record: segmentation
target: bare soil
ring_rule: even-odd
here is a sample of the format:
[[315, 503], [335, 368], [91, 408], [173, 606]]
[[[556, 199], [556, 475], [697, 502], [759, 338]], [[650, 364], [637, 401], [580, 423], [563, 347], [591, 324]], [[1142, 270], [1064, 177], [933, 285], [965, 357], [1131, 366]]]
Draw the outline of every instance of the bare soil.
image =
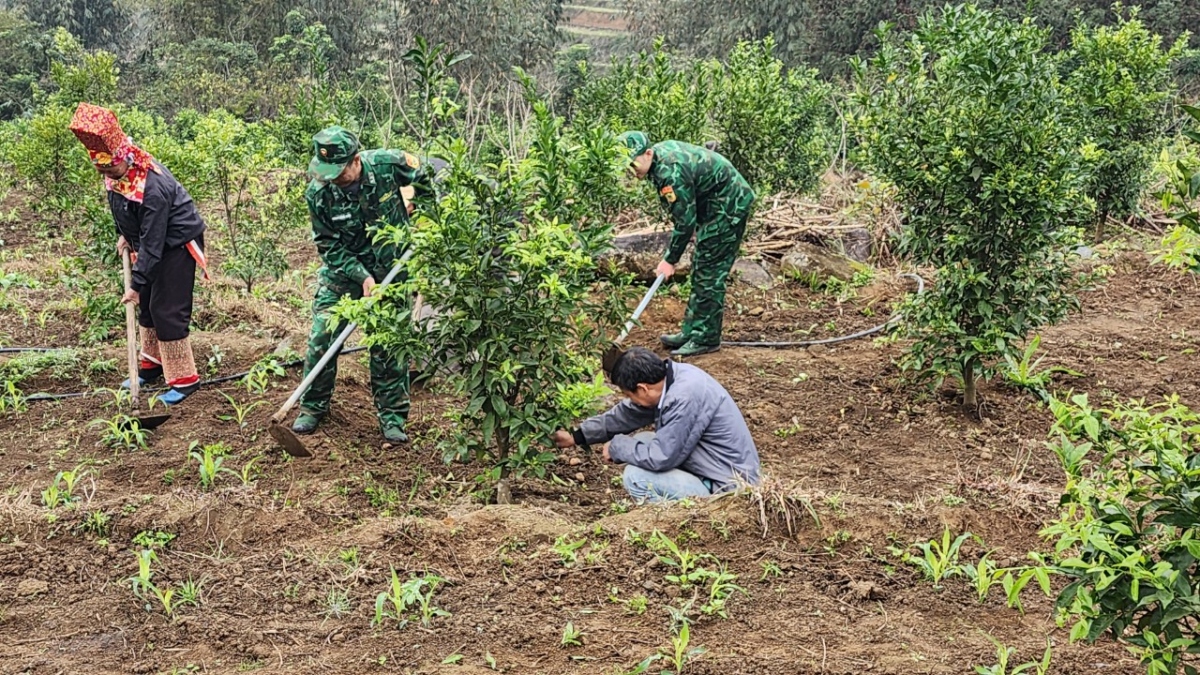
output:
[[[422, 388], [414, 392], [411, 447], [381, 446], [361, 358], [343, 357], [334, 413], [312, 440], [312, 460], [289, 460], [273, 447], [264, 426], [298, 381], [298, 371], [275, 383], [243, 428], [217, 417], [233, 412], [222, 391], [244, 404], [257, 400], [236, 382], [203, 390], [178, 409], [145, 450], [115, 452], [100, 445], [95, 419], [113, 415], [103, 396], [31, 404], [26, 412], [0, 414], [0, 673], [485, 673], [600, 673], [621, 673], [670, 643], [669, 607], [692, 596], [664, 579], [672, 570], [636, 541], [656, 529], [728, 566], [746, 592], [730, 599], [727, 618], [699, 617], [691, 630], [692, 645], [706, 649], [684, 673], [963, 674], [996, 661], [990, 636], [1017, 649], [1018, 662], [1039, 659], [1049, 637], [1054, 646], [1055, 674], [1142, 673], [1134, 657], [1107, 639], [1095, 645], [1071, 645], [1053, 620], [1052, 601], [1030, 589], [1022, 612], [1006, 607], [998, 589], [981, 605], [961, 578], [937, 590], [887, 549], [969, 530], [984, 542], [964, 546], [964, 562], [990, 550], [994, 559], [1014, 565], [1047, 546], [1037, 532], [1055, 513], [1063, 472], [1044, 445], [1051, 417], [1033, 396], [993, 383], [982, 387], [982, 416], [964, 414], [949, 386], [931, 391], [903, 384], [894, 365], [900, 345], [863, 340], [808, 350], [727, 349], [693, 360], [720, 380], [744, 409], [773, 489], [806, 498], [818, 518], [800, 509], [791, 534], [778, 514], [767, 511], [766, 529], [755, 500], [738, 494], [704, 504], [626, 508], [617, 468], [581, 452], [564, 453], [549, 480], [517, 480], [515, 507], [487, 506], [474, 496], [480, 465], [444, 464], [436, 444], [454, 400]], [[1043, 333], [1047, 361], [1085, 373], [1059, 379], [1058, 386], [1104, 397], [1153, 399], [1176, 392], [1186, 405], [1200, 405], [1196, 348], [1200, 310], [1194, 278], [1151, 266], [1145, 253], [1129, 252], [1112, 259], [1115, 273], [1104, 287], [1085, 296], [1083, 313]], [[847, 333], [884, 320], [905, 286], [881, 272], [881, 283], [844, 300], [785, 282], [770, 292], [737, 285], [729, 298], [728, 339], [803, 339]], [[201, 361], [219, 344], [218, 374], [238, 372], [286, 338], [303, 350], [305, 282], [300, 271], [262, 299], [240, 298], [231, 287], [206, 291], [197, 351]], [[422, 625], [372, 627], [375, 597], [386, 589], [393, 567], [402, 579], [431, 571], [448, 580], [433, 602], [452, 614]], [[156, 584], [203, 580], [203, 600], [168, 617], [135, 598], [127, 580], [138, 572], [134, 537], [145, 530], [176, 535], [154, 564]], [[43, 326], [5, 311], [7, 344], [67, 346], [79, 333], [78, 319], [57, 311]], [[248, 485], [228, 472], [203, 491], [188, 451], [191, 442], [228, 444], [234, 471], [256, 459]], [[681, 319], [684, 302], [670, 292], [655, 303], [631, 342], [650, 346]], [[88, 466], [74, 505], [47, 512], [40, 497], [59, 471]], [[0, 271], [43, 269], [22, 255], [52, 249], [41, 239], [4, 258]], [[558, 538], [587, 539], [578, 563], [567, 567], [552, 547]], [[78, 389], [75, 380], [43, 376], [29, 386], [54, 392]], [[97, 510], [112, 518], [104, 537], [81, 526]], [[13, 291], [32, 307], [49, 301], [57, 290]], [[121, 362], [119, 340], [85, 352]], [[582, 646], [561, 645], [567, 622], [582, 631]], [[616, 601], [646, 595], [644, 615]], [[346, 594], [348, 607], [333, 609], [330, 595]]]

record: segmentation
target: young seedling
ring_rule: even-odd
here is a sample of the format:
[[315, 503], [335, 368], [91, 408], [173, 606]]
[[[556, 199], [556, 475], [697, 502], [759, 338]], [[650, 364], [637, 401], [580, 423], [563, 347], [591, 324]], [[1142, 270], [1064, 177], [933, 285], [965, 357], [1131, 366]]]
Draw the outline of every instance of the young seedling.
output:
[[242, 467], [238, 475], [243, 485], [248, 485], [253, 481], [258, 473], [256, 464], [260, 458], [258, 456], [247, 461]]
[[222, 473], [227, 473], [238, 476], [236, 472], [222, 466], [229, 451], [228, 447], [223, 443], [208, 444], [201, 447], [198, 441], [193, 441], [189, 447], [189, 457], [197, 462], [199, 475], [202, 488], [206, 490], [211, 489], [218, 475]]
[[170, 542], [175, 539], [177, 535], [162, 531], [142, 531], [133, 537], [132, 543], [144, 549], [157, 550], [164, 550]]
[[1005, 592], [1007, 606], [1016, 609], [1023, 614], [1023, 607], [1020, 597], [1022, 592], [1031, 580], [1036, 579], [1044, 594], [1050, 596], [1049, 570], [1041, 565], [1027, 568], [1014, 568], [998, 571], [1003, 573], [1001, 580], [1001, 585]]
[[24, 412], [27, 408], [23, 392], [11, 381], [5, 381], [2, 389], [0, 389], [0, 413], [15, 412]]
[[672, 665], [675, 675], [681, 675], [687, 665], [698, 658], [706, 652], [703, 646], [690, 647], [690, 626], [685, 622], [673, 637], [669, 649], [661, 649], [660, 654]]
[[404, 627], [408, 621], [407, 612], [416, 606], [423, 626], [429, 627], [434, 617], [443, 616], [450, 616], [450, 613], [433, 605], [432, 600], [438, 588], [446, 580], [430, 573], [422, 577], [414, 577], [402, 583], [393, 566], [391, 573], [389, 590], [378, 595], [376, 601], [376, 610], [372, 625], [381, 625], [386, 618], [394, 619], [400, 628]]
[[990, 666], [975, 666], [975, 674], [980, 675], [1019, 675], [1026, 672], [1031, 672], [1037, 675], [1045, 675], [1049, 672], [1052, 656], [1052, 645], [1048, 638], [1046, 649], [1040, 662], [1027, 662], [1009, 669], [1008, 663], [1015, 653], [1015, 649], [1005, 645], [989, 634], [983, 633], [996, 647], [997, 663]]
[[100, 427], [101, 431], [100, 443], [114, 450], [129, 450], [144, 449], [148, 448], [149, 430], [142, 428], [138, 419], [124, 413], [119, 413], [108, 419], [101, 418], [92, 421], [89, 425]]
[[583, 646], [583, 633], [573, 625], [573, 622], [568, 621], [564, 628], [562, 635], [561, 646]]
[[152, 605], [151, 600], [157, 600], [159, 605], [167, 616], [171, 616], [178, 605], [174, 600], [175, 590], [170, 588], [161, 588], [155, 585], [152, 580], [152, 563], [157, 560], [157, 556], [152, 550], [142, 550], [137, 555], [139, 566], [138, 575], [129, 579], [134, 593], [136, 597], [146, 603], [144, 608], [150, 612]]
[[433, 597], [440, 585], [446, 582], [444, 578], [427, 573], [424, 577], [415, 577], [405, 582], [404, 587], [405, 597], [409, 600], [409, 604], [416, 604], [419, 610], [422, 626], [429, 627], [434, 617], [450, 617], [450, 612], [438, 608], [432, 604]]
[[256, 395], [263, 395], [268, 388], [271, 376], [282, 377], [286, 376], [286, 371], [276, 357], [272, 355], [254, 364], [243, 379], [243, 383], [249, 393]]
[[1005, 570], [997, 570], [986, 553], [974, 567], [967, 565], [962, 566], [963, 574], [974, 584], [978, 600], [982, 604], [986, 599], [993, 585], [999, 581]]
[[733, 583], [739, 576], [731, 573], [722, 564], [717, 571], [709, 573], [709, 595], [708, 602], [701, 606], [701, 612], [707, 616], [719, 616], [723, 618], [728, 618], [726, 607], [727, 599], [736, 592], [740, 592], [744, 595], [749, 595], [745, 589]]
[[664, 551], [670, 555], [658, 555], [659, 561], [675, 569], [677, 573], [664, 577], [669, 581], [676, 584], [685, 589], [704, 579], [708, 573], [703, 570], [698, 570], [698, 561], [711, 557], [705, 554], [693, 554], [689, 551], [681, 548], [670, 538], [655, 529], [651, 536], [650, 547], [660, 553]]
[[940, 589], [942, 580], [950, 577], [963, 574], [963, 570], [957, 563], [961, 546], [967, 540], [974, 536], [968, 532], [951, 541], [949, 528], [945, 527], [941, 541], [935, 540], [914, 544], [922, 552], [922, 556], [915, 556], [896, 547], [889, 549], [893, 554], [900, 556], [904, 562], [920, 569], [928, 580], [934, 583], [934, 588]]
[[586, 537], [576, 541], [572, 541], [567, 535], [561, 535], [556, 540], [552, 548], [560, 557], [562, 564], [566, 567], [573, 567], [577, 565], [579, 561], [579, 549], [586, 545], [587, 541]]
[[89, 512], [80, 526], [81, 531], [90, 533], [99, 538], [104, 538], [108, 536], [111, 525], [111, 517], [108, 513], [98, 510]]
[[265, 401], [256, 401], [246, 404], [239, 404], [234, 398], [223, 392], [220, 392], [224, 398], [228, 401], [233, 410], [233, 415], [218, 415], [218, 419], [222, 421], [235, 421], [239, 429], [245, 429], [248, 415], [258, 407], [265, 405]]
[[188, 580], [181, 585], [178, 590], [179, 599], [176, 607], [186, 604], [189, 604], [195, 607], [199, 607], [201, 602], [202, 587], [206, 579], [193, 580], [190, 576]]
[[50, 486], [42, 492], [43, 504], [51, 511], [61, 505], [71, 504], [76, 501], [75, 488], [78, 481], [90, 473], [80, 465], [72, 470], [58, 472]]
[[762, 574], [759, 580], [761, 582], [765, 581], [769, 578], [777, 578], [781, 577], [783, 573], [782, 570], [775, 561], [765, 560], [760, 563], [762, 570]]
[[1010, 353], [1004, 353], [1005, 364], [1000, 368], [1006, 381], [1013, 386], [1033, 393], [1043, 400], [1050, 398], [1045, 388], [1052, 382], [1052, 377], [1056, 372], [1082, 378], [1083, 374], [1061, 366], [1055, 366], [1042, 370], [1039, 367], [1045, 355], [1033, 359], [1042, 342], [1040, 336], [1036, 335], [1029, 340], [1020, 358]]
[[643, 615], [647, 611], [648, 605], [648, 600], [645, 595], [640, 593], [633, 596], [628, 600], [624, 602], [627, 612], [634, 615]]
[[59, 479], [56, 477], [55, 481], [46, 489], [42, 491], [41, 495], [43, 504], [47, 509], [52, 511], [64, 502], [64, 496], [59, 486]]

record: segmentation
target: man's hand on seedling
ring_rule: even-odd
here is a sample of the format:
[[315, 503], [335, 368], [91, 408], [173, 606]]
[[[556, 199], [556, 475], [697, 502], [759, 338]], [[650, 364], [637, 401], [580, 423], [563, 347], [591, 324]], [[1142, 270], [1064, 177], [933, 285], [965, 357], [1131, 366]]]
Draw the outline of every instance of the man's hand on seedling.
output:
[[602, 447], [601, 453], [602, 459], [606, 462], [612, 463], [613, 461], [611, 458], [609, 453], [610, 443], [605, 443]]
[[363, 282], [362, 286], [363, 292], [364, 297], [370, 296], [373, 290], [376, 286], [376, 281], [372, 276], [368, 276]]
[[564, 430], [557, 430], [551, 437], [552, 442], [560, 449], [566, 449], [574, 447], [575, 443], [573, 435], [571, 432]]

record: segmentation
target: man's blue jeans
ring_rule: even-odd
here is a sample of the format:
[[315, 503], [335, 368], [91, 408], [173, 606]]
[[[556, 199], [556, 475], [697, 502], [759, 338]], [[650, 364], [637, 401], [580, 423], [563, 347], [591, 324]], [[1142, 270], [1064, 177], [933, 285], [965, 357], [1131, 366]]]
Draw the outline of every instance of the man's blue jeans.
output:
[[[653, 472], [631, 465], [626, 465], [623, 475], [623, 484], [628, 493], [635, 499], [639, 501], [661, 502], [679, 500], [691, 497], [707, 497], [712, 495], [711, 481], [680, 469], [675, 469], [664, 472]], [[648, 442], [654, 438], [653, 432], [643, 432], [634, 436], [637, 440]]]

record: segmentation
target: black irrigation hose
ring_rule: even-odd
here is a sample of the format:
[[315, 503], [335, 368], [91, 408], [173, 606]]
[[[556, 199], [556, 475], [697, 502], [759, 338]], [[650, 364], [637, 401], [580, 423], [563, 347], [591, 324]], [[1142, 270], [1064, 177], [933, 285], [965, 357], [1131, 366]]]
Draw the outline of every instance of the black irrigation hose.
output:
[[[33, 394], [24, 398], [25, 401], [47, 401], [77, 398], [100, 393], [104, 390], [95, 390], [95, 391], [54, 394], [43, 393]], [[202, 381], [201, 386], [213, 385], [243, 378], [251, 371], [243, 372]], [[339, 356], [364, 351], [367, 347], [360, 346], [341, 350]], [[302, 358], [280, 364], [284, 369], [304, 364]], [[36, 348], [13, 348], [12, 351], [57, 351], [56, 349]], [[166, 391], [165, 386], [151, 389], [142, 390], [151, 393]]]
[[10, 347], [8, 348], [0, 348], [0, 354], [11, 353], [40, 352], [64, 351], [72, 348], [55, 348], [33, 347]]
[[[880, 332], [901, 318], [899, 314], [895, 314], [884, 323], [849, 335], [816, 340], [781, 342], [757, 342], [735, 341], [722, 341], [722, 346], [752, 347], [759, 348], [779, 348], [802, 347], [831, 344], [843, 342], [868, 336]], [[899, 276], [915, 280], [918, 285], [917, 295], [924, 294], [925, 285], [924, 281], [919, 275], [906, 273]]]

